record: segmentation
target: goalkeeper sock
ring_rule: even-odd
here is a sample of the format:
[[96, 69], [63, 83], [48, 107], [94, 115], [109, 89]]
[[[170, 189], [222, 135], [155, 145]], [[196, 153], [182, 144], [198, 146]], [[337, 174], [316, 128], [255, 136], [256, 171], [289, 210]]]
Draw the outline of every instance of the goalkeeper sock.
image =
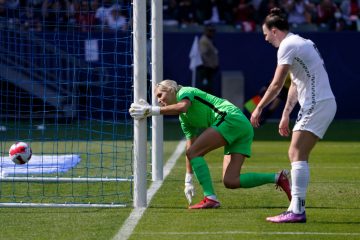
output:
[[202, 157], [196, 157], [190, 160], [190, 162], [195, 175], [203, 189], [204, 195], [204, 196], [215, 195], [215, 191], [214, 190], [210, 173], [208, 166], [204, 158]]
[[240, 175], [240, 187], [243, 188], [251, 188], [259, 186], [270, 183], [274, 183], [275, 181], [276, 174], [274, 173], [246, 173]]

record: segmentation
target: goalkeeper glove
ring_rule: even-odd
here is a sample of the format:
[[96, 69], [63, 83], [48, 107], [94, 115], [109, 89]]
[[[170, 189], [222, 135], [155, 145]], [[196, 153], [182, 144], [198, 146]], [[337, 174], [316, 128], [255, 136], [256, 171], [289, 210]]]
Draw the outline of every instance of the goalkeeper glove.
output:
[[147, 103], [144, 99], [140, 99], [139, 102], [140, 103], [132, 103], [129, 110], [130, 116], [137, 120], [138, 120], [151, 116], [156, 116], [160, 115], [160, 107], [158, 106], [152, 106]]
[[189, 173], [186, 173], [185, 180], [185, 187], [184, 191], [186, 198], [188, 201], [189, 205], [190, 205], [192, 201], [192, 197], [194, 197], [195, 193], [195, 188], [192, 182], [192, 180], [193, 174]]

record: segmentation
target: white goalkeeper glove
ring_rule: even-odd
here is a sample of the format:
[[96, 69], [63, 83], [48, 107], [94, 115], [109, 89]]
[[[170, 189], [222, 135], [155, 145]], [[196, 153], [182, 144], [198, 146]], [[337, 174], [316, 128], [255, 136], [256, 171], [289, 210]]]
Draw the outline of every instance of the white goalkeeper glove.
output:
[[190, 205], [192, 201], [192, 197], [194, 197], [195, 193], [195, 188], [192, 182], [192, 180], [193, 174], [189, 173], [186, 173], [185, 180], [185, 186], [184, 191], [186, 198], [188, 201], [189, 205]]
[[132, 103], [129, 110], [130, 116], [137, 120], [138, 120], [151, 116], [156, 116], [160, 115], [160, 107], [158, 106], [152, 106], [147, 103], [144, 99], [140, 99], [139, 102], [140, 103]]

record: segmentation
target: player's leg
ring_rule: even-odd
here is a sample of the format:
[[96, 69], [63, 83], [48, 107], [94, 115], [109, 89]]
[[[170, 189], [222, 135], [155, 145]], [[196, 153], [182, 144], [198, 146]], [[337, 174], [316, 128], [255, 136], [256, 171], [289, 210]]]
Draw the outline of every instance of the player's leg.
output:
[[241, 174], [241, 169], [246, 157], [242, 154], [236, 153], [224, 156], [223, 167], [223, 182], [225, 187], [230, 189], [243, 188], [250, 188], [259, 186], [270, 183], [275, 183], [276, 179], [276, 173], [256, 173], [254, 172]]
[[241, 168], [246, 157], [251, 155], [252, 136], [252, 128], [247, 135], [245, 134], [232, 141], [232, 143], [225, 146], [224, 150], [223, 171], [223, 182], [225, 187], [233, 189], [238, 188], [251, 188], [263, 185], [265, 184], [274, 183], [282, 189], [284, 190], [290, 200], [291, 198], [290, 185], [287, 171], [284, 170], [278, 173], [259, 173], [253, 172], [241, 174]]
[[305, 203], [306, 193], [310, 177], [309, 173], [309, 169], [308, 162], [310, 153], [313, 148], [317, 142], [319, 138], [311, 132], [307, 131], [295, 131], [293, 133], [291, 143], [289, 149], [289, 158], [291, 162], [292, 188], [292, 200], [288, 210], [296, 214], [301, 214], [305, 212]]
[[192, 167], [193, 171], [203, 189], [205, 199], [199, 203], [189, 207], [189, 208], [193, 209], [208, 208], [213, 208], [221, 206], [217, 200], [215, 192], [213, 186], [211, 175], [207, 164], [203, 156], [209, 152], [220, 147], [225, 146], [226, 142], [222, 135], [213, 128], [208, 128], [197, 138], [187, 151], [186, 154], [188, 158]]
[[209, 152], [224, 146], [227, 144], [225, 140], [221, 134], [219, 132], [212, 128], [207, 128], [201, 135], [197, 137], [197, 138], [187, 151], [186, 153], [187, 157], [191, 160], [196, 157], [203, 156], [207, 154]]
[[292, 167], [291, 173], [292, 175], [292, 200], [287, 212], [277, 216], [267, 218], [268, 221], [279, 223], [306, 222], [305, 205], [306, 193], [309, 181], [309, 169], [308, 162], [310, 153], [316, 144], [318, 140], [322, 138], [333, 119], [336, 112], [336, 103], [334, 99], [331, 99], [319, 102], [310, 109], [301, 109], [299, 113], [299, 117], [294, 127], [291, 143], [288, 152]]
[[293, 133], [291, 142], [288, 153], [291, 164], [292, 187], [291, 188], [292, 199], [289, 206], [287, 211], [279, 215], [272, 217], [268, 217], [267, 220], [272, 222], [279, 223], [306, 222], [305, 203], [306, 197], [306, 193], [309, 182], [309, 170], [308, 161], [310, 153], [313, 148], [318, 140], [318, 137], [312, 133], [308, 131], [295, 131]]
[[289, 181], [286, 175], [282, 177], [283, 171], [279, 173], [261, 173], [253, 172], [241, 174], [241, 169], [246, 157], [242, 154], [235, 153], [233, 154], [224, 156], [223, 165], [223, 182], [226, 188], [234, 189], [239, 188], [251, 188], [263, 185], [265, 184], [274, 183], [278, 184], [280, 177], [286, 178], [281, 180], [285, 183], [281, 183], [281, 185], [285, 184], [287, 185], [286, 189], [288, 189], [288, 194], [290, 194], [290, 190]]
[[224, 156], [223, 167], [223, 183], [226, 188], [234, 189], [242, 187], [243, 188], [250, 188], [258, 186], [269, 183], [275, 183], [275, 173], [247, 173], [241, 174], [241, 168], [246, 157], [242, 154], [236, 153], [232, 153], [234, 154]]
[[222, 177], [224, 186], [227, 188], [233, 189], [241, 187], [240, 186], [240, 174], [243, 162], [245, 161], [245, 156], [241, 154], [232, 154], [230, 155], [224, 155], [223, 164], [223, 175]]

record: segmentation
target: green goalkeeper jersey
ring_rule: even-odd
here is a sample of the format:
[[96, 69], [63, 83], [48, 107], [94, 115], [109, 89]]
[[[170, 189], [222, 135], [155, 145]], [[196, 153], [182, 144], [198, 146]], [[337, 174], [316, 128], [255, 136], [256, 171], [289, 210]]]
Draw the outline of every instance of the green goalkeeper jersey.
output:
[[176, 96], [178, 102], [184, 99], [187, 99], [191, 101], [191, 105], [186, 112], [179, 115], [179, 119], [181, 124], [182, 129], [187, 139], [190, 139], [198, 135], [200, 130], [222, 122], [227, 114], [233, 113], [237, 113], [241, 112], [240, 109], [228, 101], [226, 100], [212, 95], [193, 87], [182, 87], [178, 92]]

